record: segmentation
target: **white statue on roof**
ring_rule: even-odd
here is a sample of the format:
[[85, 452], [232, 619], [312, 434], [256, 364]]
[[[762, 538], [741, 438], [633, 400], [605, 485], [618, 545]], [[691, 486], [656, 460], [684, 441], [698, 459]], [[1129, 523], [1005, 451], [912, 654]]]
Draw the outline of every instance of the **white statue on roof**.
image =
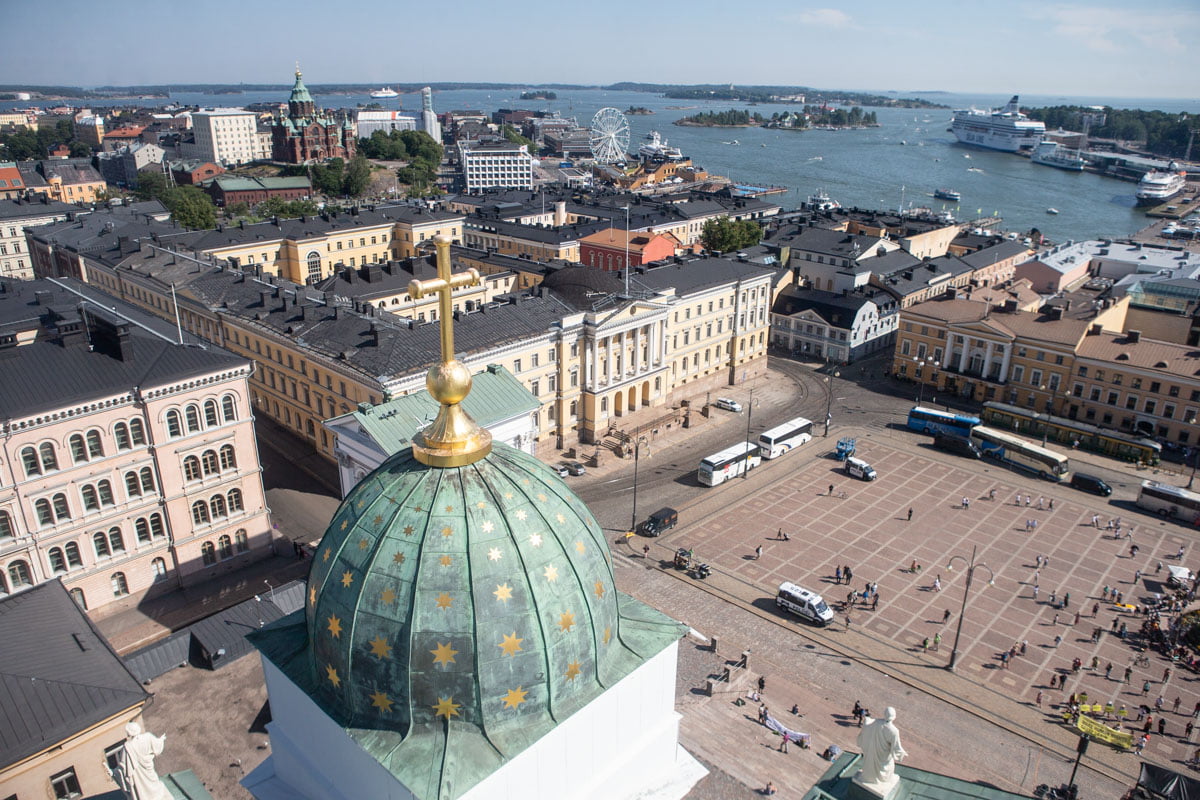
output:
[[154, 768], [154, 758], [163, 752], [165, 735], [159, 736], [143, 731], [138, 722], [129, 722], [125, 727], [126, 738], [119, 760], [119, 775], [117, 779], [128, 800], [172, 800], [172, 796], [157, 774]]
[[887, 707], [883, 719], [873, 719], [869, 718], [857, 737], [857, 743], [863, 752], [859, 770], [853, 781], [879, 797], [886, 797], [899, 781], [895, 773], [895, 763], [907, 755], [901, 745], [899, 732], [894, 723], [896, 712], [893, 707]]

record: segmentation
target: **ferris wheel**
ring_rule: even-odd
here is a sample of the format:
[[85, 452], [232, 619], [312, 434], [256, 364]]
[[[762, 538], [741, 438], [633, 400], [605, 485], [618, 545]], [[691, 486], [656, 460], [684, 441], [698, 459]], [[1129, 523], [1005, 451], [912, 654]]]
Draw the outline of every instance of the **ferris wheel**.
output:
[[599, 162], [607, 164], [625, 162], [630, 140], [630, 128], [625, 116], [617, 108], [607, 107], [599, 110], [592, 119], [589, 140], [592, 155]]

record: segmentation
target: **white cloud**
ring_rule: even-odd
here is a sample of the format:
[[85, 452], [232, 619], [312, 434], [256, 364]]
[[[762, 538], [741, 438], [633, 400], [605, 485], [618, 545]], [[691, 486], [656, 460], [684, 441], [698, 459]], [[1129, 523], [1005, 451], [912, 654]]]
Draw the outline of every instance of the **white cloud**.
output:
[[815, 27], [830, 28], [846, 28], [851, 26], [852, 22], [851, 18], [841, 10], [829, 8], [803, 10], [795, 15], [795, 19], [802, 24]]
[[1161, 16], [1146, 13], [1142, 10], [1073, 5], [1049, 5], [1031, 9], [1031, 17], [1049, 22], [1054, 34], [1074, 41], [1088, 49], [1104, 54], [1126, 53], [1150, 47], [1158, 53], [1181, 52], [1186, 48], [1177, 31], [1188, 28], [1200, 28], [1200, 14], [1182, 9], [1170, 12], [1171, 27], [1164, 26]]

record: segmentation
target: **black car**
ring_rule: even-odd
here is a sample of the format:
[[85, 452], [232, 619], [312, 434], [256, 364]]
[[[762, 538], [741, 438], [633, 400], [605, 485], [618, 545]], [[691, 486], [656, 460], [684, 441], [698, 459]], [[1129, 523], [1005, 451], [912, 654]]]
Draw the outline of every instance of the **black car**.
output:
[[1111, 495], [1113, 490], [1107, 483], [1098, 477], [1082, 473], [1074, 473], [1070, 480], [1070, 485], [1083, 491], [1107, 497]]
[[978, 459], [982, 458], [982, 451], [968, 438], [939, 433], [934, 436], [933, 445], [939, 449], [968, 458]]

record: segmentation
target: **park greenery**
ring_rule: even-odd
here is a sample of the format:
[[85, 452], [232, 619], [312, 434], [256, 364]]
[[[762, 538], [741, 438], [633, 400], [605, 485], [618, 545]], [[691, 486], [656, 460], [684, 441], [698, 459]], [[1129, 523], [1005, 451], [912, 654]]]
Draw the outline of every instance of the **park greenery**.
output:
[[1129, 142], [1143, 143], [1147, 150], [1157, 155], [1184, 158], [1192, 131], [1200, 130], [1200, 115], [1184, 113], [1180, 114], [1146, 110], [1105, 108], [1100, 110], [1078, 106], [1055, 106], [1025, 110], [1031, 118], [1045, 122], [1048, 129], [1084, 130], [1084, 114], [1094, 115], [1093, 119], [1103, 115], [1103, 124], [1089, 124], [1087, 132], [1090, 137], [1113, 139]]
[[511, 124], [504, 124], [501, 128], [501, 133], [507, 141], [519, 145], [525, 145], [530, 154], [536, 156], [540, 149], [538, 144], [534, 141], [525, 137]]
[[156, 199], [171, 212], [171, 218], [180, 225], [191, 230], [211, 229], [216, 226], [216, 209], [209, 195], [198, 187], [189, 185], [173, 186], [163, 172], [145, 171], [138, 174], [138, 185], [135, 191], [136, 196], [143, 200]]
[[946, 106], [917, 98], [901, 98], [869, 93], [817, 89], [801, 86], [787, 86], [757, 85], [736, 87], [728, 84], [720, 85], [678, 85], [623, 82], [605, 88], [612, 90], [662, 93], [666, 98], [708, 100], [730, 100], [755, 103], [772, 103], [805, 102], [821, 104], [916, 108], [945, 108]]
[[385, 160], [406, 161], [406, 165], [396, 169], [397, 180], [409, 187], [409, 195], [414, 196], [425, 196], [438, 193], [435, 181], [443, 153], [442, 147], [423, 131], [374, 131], [370, 138], [360, 139], [359, 153], [367, 158]]
[[91, 156], [92, 152], [90, 145], [75, 139], [73, 122], [67, 118], [55, 122], [53, 126], [40, 127], [35, 132], [26, 128], [21, 128], [11, 133], [0, 135], [0, 161], [13, 161], [40, 160], [48, 158], [48, 150], [60, 144], [66, 144], [70, 149], [70, 157], [75, 158], [86, 158]]
[[556, 92], [545, 90], [524, 91], [520, 96], [520, 99], [525, 100], [541, 99], [548, 100], [554, 100], [558, 98]]
[[333, 158], [323, 164], [314, 164], [307, 169], [314, 191], [333, 197], [340, 196], [358, 197], [364, 194], [369, 186], [371, 177], [371, 164], [363, 155], [357, 155], [347, 164], [342, 158]]
[[707, 250], [715, 252], [733, 252], [757, 244], [762, 237], [762, 228], [752, 220], [734, 220], [727, 217], [718, 217], [706, 221], [701, 232], [701, 242]]
[[743, 110], [731, 109], [723, 112], [703, 112], [677, 120], [674, 124], [688, 126], [721, 127], [749, 127], [761, 125], [767, 121], [760, 113]]
[[779, 128], [802, 129], [815, 126], [824, 127], [848, 127], [852, 128], [868, 126], [877, 128], [878, 124], [875, 112], [864, 112], [861, 107], [856, 106], [847, 111], [842, 108], [831, 109], [821, 106], [805, 105], [802, 112], [778, 112], [773, 114], [766, 127]]

